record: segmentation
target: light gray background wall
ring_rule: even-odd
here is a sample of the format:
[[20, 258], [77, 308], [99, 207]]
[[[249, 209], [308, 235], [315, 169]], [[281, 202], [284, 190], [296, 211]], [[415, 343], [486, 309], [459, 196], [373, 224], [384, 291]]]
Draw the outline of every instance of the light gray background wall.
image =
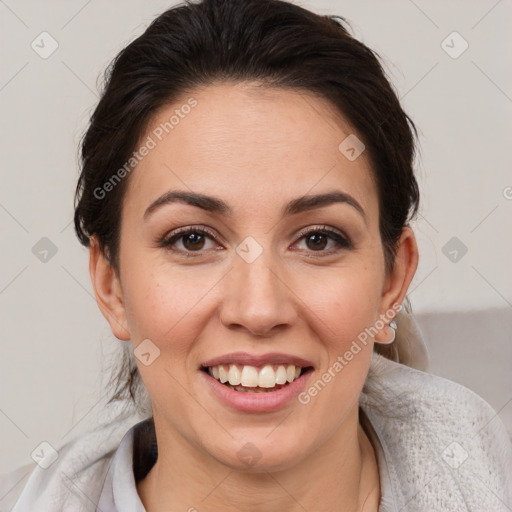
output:
[[[109, 357], [117, 344], [95, 303], [88, 275], [88, 253], [76, 241], [72, 224], [72, 199], [77, 176], [77, 144], [98, 96], [96, 84], [101, 71], [122, 47], [142, 32], [150, 20], [174, 2], [131, 0], [74, 0], [70, 1], [0, 0], [0, 47], [1, 171], [0, 218], [2, 237], [0, 288], [1, 324], [0, 473], [30, 461], [30, 454], [42, 440], [57, 443], [100, 410]], [[428, 336], [435, 372], [468, 385], [490, 402], [506, 422], [512, 417], [511, 342], [512, 273], [510, 269], [512, 250], [511, 60], [510, 41], [512, 9], [511, 1], [309, 1], [299, 3], [320, 13], [342, 15], [351, 22], [355, 35], [381, 54], [405, 108], [420, 128], [422, 153], [417, 165], [422, 195], [421, 213], [414, 225], [421, 252], [420, 264], [409, 295]], [[59, 45], [50, 56], [52, 45]]]

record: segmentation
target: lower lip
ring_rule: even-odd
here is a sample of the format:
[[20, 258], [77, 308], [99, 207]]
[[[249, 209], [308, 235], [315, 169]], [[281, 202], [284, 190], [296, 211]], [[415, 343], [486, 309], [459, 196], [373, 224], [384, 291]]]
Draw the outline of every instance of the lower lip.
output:
[[272, 412], [283, 408], [291, 403], [300, 393], [304, 388], [307, 380], [312, 371], [311, 368], [291, 383], [276, 391], [260, 392], [256, 393], [236, 391], [221, 383], [205, 371], [199, 371], [215, 395], [223, 403], [231, 408], [241, 412], [253, 413]]

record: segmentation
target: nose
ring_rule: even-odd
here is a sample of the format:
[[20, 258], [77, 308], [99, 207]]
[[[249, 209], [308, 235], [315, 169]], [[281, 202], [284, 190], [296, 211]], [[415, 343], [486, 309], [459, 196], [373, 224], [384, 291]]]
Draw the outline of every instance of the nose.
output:
[[296, 297], [293, 292], [290, 280], [282, 266], [272, 261], [270, 255], [267, 259], [264, 252], [254, 262], [248, 263], [238, 256], [235, 257], [234, 267], [226, 276], [224, 292], [220, 314], [220, 318], [223, 325], [230, 329], [249, 332], [252, 336], [270, 337], [274, 334], [288, 328], [296, 322], [297, 316]]

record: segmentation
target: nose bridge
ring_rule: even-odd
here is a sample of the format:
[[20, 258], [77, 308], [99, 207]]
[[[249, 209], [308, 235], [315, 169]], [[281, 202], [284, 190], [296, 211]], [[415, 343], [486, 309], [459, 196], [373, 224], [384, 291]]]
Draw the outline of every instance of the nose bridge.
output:
[[285, 283], [284, 269], [282, 263], [271, 249], [259, 249], [260, 254], [254, 258], [254, 252], [258, 248], [250, 241], [246, 247], [243, 242], [237, 249], [237, 254], [234, 259], [234, 267], [229, 274], [226, 293], [223, 299], [221, 319], [224, 325], [228, 327], [243, 327], [253, 334], [262, 335], [267, 334], [277, 326], [289, 325], [293, 322], [296, 314], [292, 299], [292, 295]]

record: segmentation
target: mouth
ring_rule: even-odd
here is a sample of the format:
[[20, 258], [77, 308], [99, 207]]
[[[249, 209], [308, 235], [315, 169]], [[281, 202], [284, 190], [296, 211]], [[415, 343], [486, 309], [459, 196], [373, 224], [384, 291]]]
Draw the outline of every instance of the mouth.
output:
[[239, 352], [214, 358], [204, 362], [198, 369], [214, 400], [232, 410], [243, 413], [270, 413], [296, 406], [298, 396], [315, 370], [313, 363], [300, 357], [281, 353], [273, 353], [257, 355]]
[[301, 366], [293, 364], [267, 364], [258, 366], [237, 364], [220, 364], [208, 366], [202, 366], [200, 369], [209, 375], [226, 387], [238, 392], [247, 393], [270, 393], [278, 391], [288, 386], [306, 374], [313, 371], [313, 366]]

